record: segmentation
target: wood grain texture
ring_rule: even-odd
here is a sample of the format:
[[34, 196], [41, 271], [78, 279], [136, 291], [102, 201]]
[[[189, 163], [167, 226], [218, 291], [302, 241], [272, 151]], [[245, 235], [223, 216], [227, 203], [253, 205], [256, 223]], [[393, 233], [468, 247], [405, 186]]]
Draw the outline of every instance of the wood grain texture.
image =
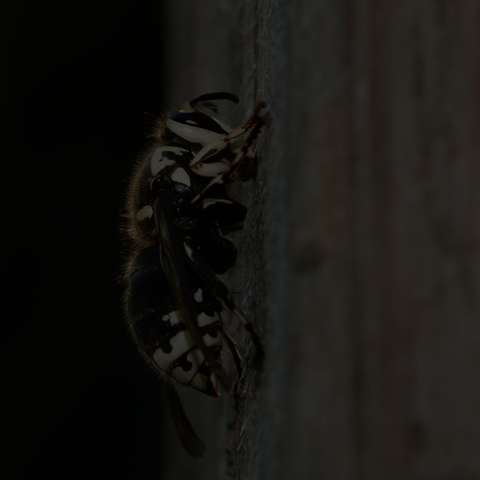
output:
[[[259, 145], [260, 161], [257, 179], [237, 189], [250, 210], [245, 229], [237, 241], [242, 259], [230, 285], [242, 293], [242, 307], [259, 328], [267, 348], [264, 375], [248, 374], [239, 403], [225, 397], [223, 422], [207, 446], [216, 452], [206, 463], [195, 463], [195, 478], [389, 480], [404, 479], [469, 480], [480, 477], [480, 397], [478, 374], [480, 367], [480, 292], [479, 33], [479, 2], [426, 0], [417, 2], [367, 0], [225, 1], [196, 3], [184, 1], [169, 2], [168, 19], [172, 49], [168, 70], [172, 103], [207, 91], [232, 90], [244, 100], [236, 117], [245, 118], [258, 98], [268, 101], [270, 122]], [[185, 466], [181, 452], [174, 453], [170, 472]], [[198, 420], [211, 428], [207, 407], [198, 407]], [[240, 342], [244, 356], [249, 359], [249, 341]], [[240, 328], [234, 330], [237, 339], [244, 336]]]

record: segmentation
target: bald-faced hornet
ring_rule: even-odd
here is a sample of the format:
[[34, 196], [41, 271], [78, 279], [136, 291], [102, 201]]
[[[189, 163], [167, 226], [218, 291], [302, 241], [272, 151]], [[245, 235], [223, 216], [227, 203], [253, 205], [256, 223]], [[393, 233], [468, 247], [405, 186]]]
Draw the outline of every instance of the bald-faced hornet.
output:
[[238, 98], [230, 93], [221, 92], [202, 95], [173, 112], [158, 124], [156, 143], [143, 160], [136, 166], [129, 190], [126, 212], [130, 253], [125, 266], [126, 295], [125, 306], [128, 325], [139, 349], [150, 366], [164, 376], [168, 401], [179, 437], [186, 450], [194, 457], [201, 457], [205, 449], [203, 442], [197, 437], [183, 410], [172, 380], [214, 397], [219, 397], [218, 384], [229, 392], [232, 386], [220, 358], [223, 348], [232, 354], [238, 372], [234, 392], [242, 375], [242, 362], [234, 340], [225, 329], [221, 316], [223, 308], [229, 309], [247, 330], [256, 347], [258, 361], [263, 355], [262, 345], [252, 323], [248, 321], [236, 305], [229, 290], [216, 275], [224, 273], [235, 264], [237, 252], [232, 242], [222, 235], [241, 228], [246, 215], [246, 208], [228, 196], [228, 187], [233, 181], [249, 179], [255, 166], [254, 142], [264, 123], [259, 114], [265, 105], [259, 102], [250, 118], [241, 126], [231, 129], [214, 117], [218, 112], [215, 100], [228, 100], [238, 103]]

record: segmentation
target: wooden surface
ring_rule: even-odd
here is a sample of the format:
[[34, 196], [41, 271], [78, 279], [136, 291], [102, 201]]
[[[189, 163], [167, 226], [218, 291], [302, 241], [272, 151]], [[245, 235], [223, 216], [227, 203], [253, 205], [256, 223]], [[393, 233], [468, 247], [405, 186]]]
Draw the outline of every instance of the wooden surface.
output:
[[[243, 295], [242, 307], [259, 328], [267, 350], [265, 369], [259, 380], [253, 372], [246, 379], [241, 402], [224, 396], [221, 403], [190, 397], [189, 407], [210, 451], [206, 460], [191, 461], [175, 449], [167, 462], [165, 478], [305, 479], [344, 480], [411, 479], [468, 480], [480, 478], [480, 317], [480, 286], [479, 39], [480, 3], [473, 1], [382, 2], [374, 0], [218, 1], [192, 2], [175, 0], [167, 5], [168, 39], [167, 99], [173, 104], [205, 92], [231, 89], [243, 99], [237, 118], [246, 118], [258, 98], [268, 101], [270, 121], [259, 144], [259, 173], [255, 180], [237, 189], [251, 212], [242, 235], [237, 238], [242, 259], [229, 284]], [[239, 341], [245, 357], [249, 358], [249, 342]], [[237, 338], [245, 337], [241, 330], [232, 327]]]
[[[476, 0], [201, 0], [83, 2], [81, 7], [24, 1], [4, 3], [2, 95], [4, 246], [0, 260], [3, 298], [2, 353], [3, 433], [7, 443], [0, 477], [15, 480], [81, 478], [196, 480], [480, 480], [480, 142], [480, 3]], [[235, 194], [250, 208], [244, 230], [234, 237], [240, 253], [239, 265], [226, 278], [242, 308], [258, 328], [267, 350], [263, 374], [248, 370], [238, 402], [224, 393], [218, 401], [191, 391], [181, 391], [187, 412], [208, 450], [204, 460], [191, 460], [179, 445], [162, 394], [162, 383], [147, 371], [127, 335], [121, 310], [121, 290], [115, 284], [121, 262], [118, 216], [128, 175], [161, 105], [177, 105], [204, 92], [231, 90], [243, 99], [238, 108], [226, 113], [233, 125], [243, 121], [260, 98], [268, 102], [268, 123], [258, 144], [258, 177], [235, 188]], [[248, 366], [253, 356], [248, 336], [233, 320], [226, 320]]]

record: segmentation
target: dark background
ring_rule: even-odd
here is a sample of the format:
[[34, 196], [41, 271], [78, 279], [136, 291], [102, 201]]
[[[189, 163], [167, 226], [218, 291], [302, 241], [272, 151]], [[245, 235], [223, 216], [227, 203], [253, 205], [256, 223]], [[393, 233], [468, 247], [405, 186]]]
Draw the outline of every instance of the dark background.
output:
[[159, 414], [162, 408], [161, 384], [144, 367], [128, 337], [121, 308], [122, 287], [118, 284], [121, 238], [117, 227], [130, 167], [144, 147], [154, 116], [159, 114], [164, 101], [162, 85], [162, 55], [166, 40], [163, 35], [161, 2], [120, 1], [112, 2], [50, 3], [29, 1], [3, 3], [0, 7], [3, 58], [1, 124], [3, 150], [2, 161], [2, 245], [1, 256], [2, 354], [3, 442], [7, 444], [6, 459], [0, 468], [1, 478], [152, 478], [159, 469]]

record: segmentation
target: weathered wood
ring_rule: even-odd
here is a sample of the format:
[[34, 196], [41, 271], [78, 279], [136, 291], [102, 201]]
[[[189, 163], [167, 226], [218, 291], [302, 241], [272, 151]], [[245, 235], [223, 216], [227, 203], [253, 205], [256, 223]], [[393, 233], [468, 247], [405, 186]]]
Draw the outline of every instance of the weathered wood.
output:
[[426, 0], [418, 2], [365, 0], [169, 2], [166, 15], [169, 26], [168, 96], [173, 104], [208, 91], [233, 90], [244, 100], [238, 118], [247, 116], [258, 98], [268, 101], [270, 122], [259, 145], [260, 163], [257, 179], [238, 189], [251, 213], [240, 239], [240, 272], [232, 280], [233, 289], [242, 290], [245, 313], [259, 326], [267, 348], [265, 370], [259, 381], [254, 374], [247, 376], [241, 401], [222, 399], [220, 420], [211, 399], [190, 399], [207, 444], [211, 452], [206, 459], [192, 464], [177, 448], [169, 458], [167, 478], [180, 478], [187, 471], [195, 478], [282, 479], [468, 479], [480, 477], [480, 394], [477, 378], [479, 368], [480, 260], [479, 69], [479, 2]]

